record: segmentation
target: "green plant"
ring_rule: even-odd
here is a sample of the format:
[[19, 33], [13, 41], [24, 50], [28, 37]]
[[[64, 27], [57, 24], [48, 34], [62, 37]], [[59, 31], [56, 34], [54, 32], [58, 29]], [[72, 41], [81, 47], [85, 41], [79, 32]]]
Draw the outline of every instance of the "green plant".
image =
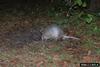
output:
[[84, 41], [84, 47], [88, 48], [89, 49], [94, 48], [94, 41], [89, 39], [88, 39]]
[[81, 19], [84, 21], [89, 24], [90, 23], [93, 21], [94, 17], [92, 14], [84, 13], [80, 16], [80, 20]]
[[74, 0], [74, 4], [82, 7], [86, 7], [87, 5], [85, 1], [83, 3], [82, 0]]
[[97, 54], [100, 55], [100, 48], [97, 48], [96, 51]]
[[53, 57], [49, 55], [48, 54], [47, 59], [49, 63], [53, 62]]
[[57, 46], [51, 49], [51, 50], [55, 52], [61, 51], [62, 47], [61, 46]]

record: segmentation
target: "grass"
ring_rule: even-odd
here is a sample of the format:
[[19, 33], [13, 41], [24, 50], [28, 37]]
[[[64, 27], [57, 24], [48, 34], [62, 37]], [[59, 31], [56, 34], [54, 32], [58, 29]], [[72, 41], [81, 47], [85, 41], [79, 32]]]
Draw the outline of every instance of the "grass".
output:
[[93, 48], [95, 45], [93, 41], [89, 39], [84, 42], [84, 44], [85, 42], [84, 47], [90, 48]]
[[100, 55], [100, 48], [97, 48], [96, 50], [96, 54], [99, 55]]

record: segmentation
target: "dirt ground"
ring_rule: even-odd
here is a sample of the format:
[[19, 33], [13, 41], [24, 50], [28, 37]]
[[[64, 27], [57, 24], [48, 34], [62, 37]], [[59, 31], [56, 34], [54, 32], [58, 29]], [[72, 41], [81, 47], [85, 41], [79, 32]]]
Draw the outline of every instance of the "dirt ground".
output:
[[[41, 41], [41, 32], [39, 32], [40, 29], [45, 27], [46, 26], [50, 24], [52, 24], [52, 18], [48, 17], [31, 17], [31, 18], [27, 16], [25, 17], [13, 17], [9, 15], [6, 16], [1, 16], [0, 19], [0, 67], [80, 67], [80, 63], [100, 63], [100, 49], [99, 51], [100, 45], [100, 39], [99, 37], [94, 35], [95, 36], [91, 36], [93, 37], [86, 35], [78, 34], [76, 33], [83, 29], [85, 27], [81, 27], [82, 25], [79, 26], [82, 28], [78, 29], [80, 28], [77, 29], [73, 27], [68, 28], [70, 29], [65, 29], [66, 33], [68, 32], [68, 35], [78, 36], [81, 39], [79, 40], [73, 40], [71, 39], [63, 41], [50, 41], [44, 42], [46, 41]], [[94, 46], [90, 47], [86, 47], [85, 44], [86, 44], [85, 41], [89, 39], [91, 39], [95, 41]], [[88, 42], [91, 46], [92, 44], [89, 40]], [[99, 50], [97, 54], [96, 49], [98, 49]], [[96, 23], [100, 23], [100, 20], [99, 22]], [[86, 32], [85, 30], [84, 32]]]

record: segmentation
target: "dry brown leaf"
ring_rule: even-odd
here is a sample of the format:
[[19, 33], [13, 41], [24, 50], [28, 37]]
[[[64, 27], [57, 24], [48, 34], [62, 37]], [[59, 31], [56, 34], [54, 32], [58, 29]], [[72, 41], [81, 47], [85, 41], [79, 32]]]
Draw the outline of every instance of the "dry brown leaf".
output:
[[89, 56], [84, 56], [82, 60], [84, 63], [89, 63], [93, 61], [93, 56], [91, 56], [87, 55]]
[[36, 66], [37, 67], [39, 67], [45, 62], [41, 61], [37, 63]]
[[80, 67], [80, 64], [76, 64], [76, 67]]
[[95, 59], [98, 64], [100, 61], [100, 56], [96, 56]]
[[0, 63], [0, 67], [8, 67], [8, 64], [1, 62]]
[[60, 61], [59, 55], [54, 55], [53, 60]]
[[16, 64], [20, 61], [18, 58], [13, 58], [15, 59], [11, 59], [10, 62], [11, 63], [15, 65]]
[[69, 67], [69, 64], [65, 61], [64, 60], [63, 65], [62, 67]]

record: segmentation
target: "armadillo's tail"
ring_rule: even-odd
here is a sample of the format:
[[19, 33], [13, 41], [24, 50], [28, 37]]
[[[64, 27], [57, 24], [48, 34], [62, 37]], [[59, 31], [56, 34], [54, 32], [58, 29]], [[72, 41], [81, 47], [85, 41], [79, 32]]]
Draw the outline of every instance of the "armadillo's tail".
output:
[[67, 36], [65, 35], [64, 34], [63, 39], [69, 39], [69, 38], [73, 39], [80, 40], [79, 38], [71, 36]]

